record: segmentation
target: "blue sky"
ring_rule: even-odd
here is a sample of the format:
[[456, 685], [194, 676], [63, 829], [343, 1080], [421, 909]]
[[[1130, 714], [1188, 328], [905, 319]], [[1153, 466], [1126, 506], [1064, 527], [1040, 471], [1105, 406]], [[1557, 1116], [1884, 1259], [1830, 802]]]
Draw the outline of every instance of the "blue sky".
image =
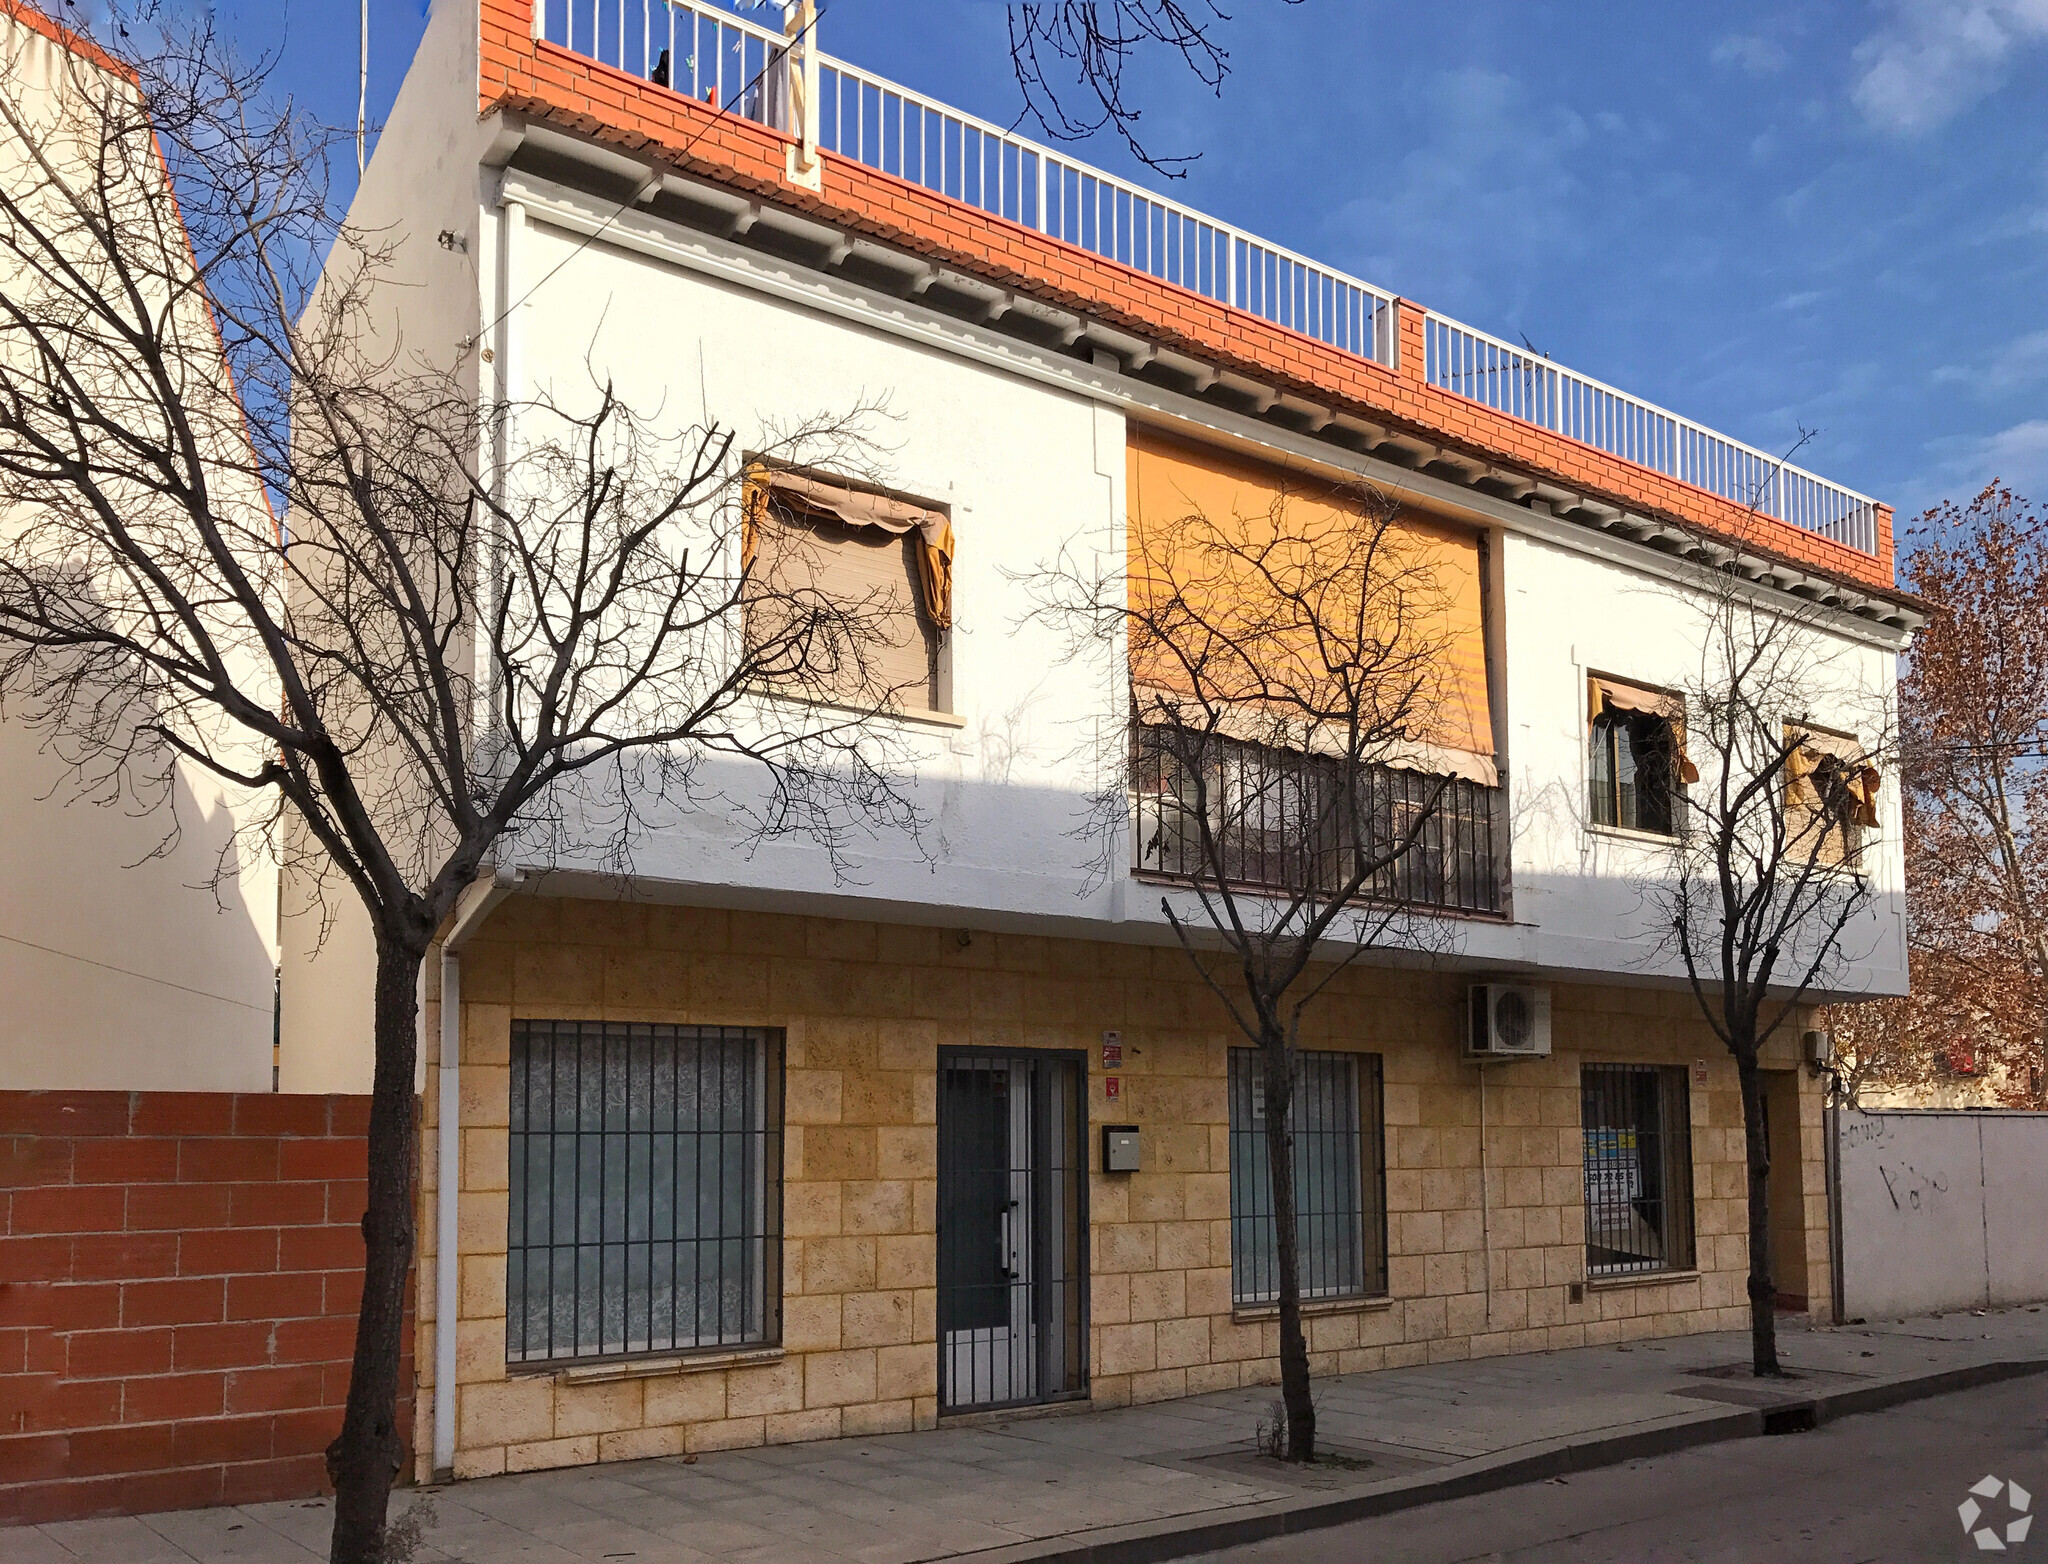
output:
[[[1172, 195], [1489, 331], [1528, 339], [1560, 361], [1774, 451], [1814, 427], [1800, 463], [1897, 505], [1902, 518], [1944, 497], [1965, 498], [1994, 476], [2048, 498], [2048, 0], [1786, 0], [1695, 5], [1483, 0], [1428, 6], [1367, 0], [1224, 0], [1232, 70], [1220, 99], [1164, 67], [1143, 74], [1144, 134], [1155, 150], [1196, 156]], [[830, 0], [821, 28], [824, 49], [1005, 124], [1019, 109], [998, 0]], [[218, 1], [221, 22], [253, 44], [283, 42], [283, 81], [323, 117], [354, 120], [354, 0]], [[425, 19], [424, 0], [372, 0], [372, 116], [390, 103]], [[1100, 137], [1079, 155], [1129, 173], [1121, 147]]]

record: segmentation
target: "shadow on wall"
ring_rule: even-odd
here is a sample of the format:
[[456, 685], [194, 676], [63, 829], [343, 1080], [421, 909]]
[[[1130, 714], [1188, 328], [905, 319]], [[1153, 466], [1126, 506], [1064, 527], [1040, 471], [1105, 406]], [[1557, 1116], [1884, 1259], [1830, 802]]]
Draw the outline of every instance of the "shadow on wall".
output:
[[[705, 808], [654, 817], [632, 855], [633, 881], [676, 886], [682, 900], [875, 921], [999, 926], [1026, 917], [1039, 931], [1077, 938], [1119, 937], [1104, 925], [1123, 925], [1125, 938], [1159, 942], [1170, 939], [1159, 911], [1163, 894], [1183, 897], [1176, 910], [1197, 930], [1206, 922], [1193, 898], [1155, 880], [1132, 877], [1127, 831], [1107, 848], [1095, 830], [1094, 802], [1082, 788], [928, 775], [910, 791], [932, 825], [918, 841], [853, 832], [845, 847], [848, 871], [836, 877], [826, 852], [802, 837], [751, 842], [744, 828], [744, 807], [759, 802], [758, 773], [730, 764], [705, 765]], [[1477, 917], [1444, 920], [1455, 933], [1450, 949], [1428, 953], [1452, 964], [1529, 964], [1609, 981], [1659, 983], [1683, 978], [1677, 957], [1659, 952], [1654, 919], [1661, 848], [1589, 854], [1578, 872], [1525, 873], [1511, 882], [1513, 920]], [[1844, 932], [1847, 978], [1829, 997], [1846, 1001], [1903, 986], [1902, 897], [1879, 892]], [[530, 870], [552, 863], [550, 889], [585, 897], [623, 896], [630, 887], [597, 850], [564, 850], [548, 860], [507, 843], [503, 857]], [[587, 813], [598, 820], [609, 815], [600, 798]]]
[[[1004, 754], [1005, 783], [966, 776], [969, 760], [940, 739], [922, 762], [929, 770], [909, 791], [927, 823], [918, 841], [851, 829], [843, 845], [844, 872], [836, 874], [829, 854], [805, 836], [753, 840], [745, 823], [763, 799], [758, 768], [707, 760], [699, 776], [701, 807], [653, 811], [641, 800], [645, 829], [631, 852], [632, 875], [615, 872], [606, 800], [598, 796], [562, 827], [560, 851], [501, 844], [500, 860], [528, 871], [530, 890], [593, 899], [668, 899], [747, 909], [928, 926], [1012, 927], [1067, 938], [1170, 943], [1161, 896], [1177, 897], [1176, 912], [1197, 932], [1208, 925], [1193, 895], [1131, 874], [1127, 832], [1105, 851], [1086, 784], [1085, 759], [1062, 757], [1076, 785], [1064, 787], [1029, 779], [1052, 771], [1041, 754]], [[1539, 970], [1552, 979], [1670, 987], [1684, 979], [1676, 954], [1662, 949], [1653, 921], [1656, 848], [1627, 855], [1605, 851], [1582, 858], [1582, 872], [1526, 874], [1511, 884], [1513, 917], [1430, 920], [1449, 946], [1412, 953], [1409, 959], [1461, 969]], [[359, 1092], [369, 1090], [373, 948], [367, 922], [345, 883], [328, 888], [333, 922], [315, 954], [323, 920], [288, 877], [282, 901], [282, 1084], [285, 1091]], [[1904, 991], [1902, 897], [1885, 892], [1858, 915], [1845, 933], [1846, 975], [1813, 1003]]]

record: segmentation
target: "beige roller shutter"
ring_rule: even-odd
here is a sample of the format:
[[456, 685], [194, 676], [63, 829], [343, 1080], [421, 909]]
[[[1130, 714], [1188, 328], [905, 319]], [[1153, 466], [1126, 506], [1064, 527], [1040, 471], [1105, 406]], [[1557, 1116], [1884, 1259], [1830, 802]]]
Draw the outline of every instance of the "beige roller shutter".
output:
[[816, 697], [867, 704], [885, 690], [893, 692], [893, 704], [905, 710], [931, 710], [935, 707], [937, 634], [921, 603], [915, 533], [893, 534], [875, 527], [854, 527], [810, 513], [794, 514], [771, 500], [761, 523], [761, 562], [775, 591], [799, 596], [811, 591], [849, 611], [848, 626], [858, 633], [859, 649], [821, 644], [804, 674], [787, 682]]

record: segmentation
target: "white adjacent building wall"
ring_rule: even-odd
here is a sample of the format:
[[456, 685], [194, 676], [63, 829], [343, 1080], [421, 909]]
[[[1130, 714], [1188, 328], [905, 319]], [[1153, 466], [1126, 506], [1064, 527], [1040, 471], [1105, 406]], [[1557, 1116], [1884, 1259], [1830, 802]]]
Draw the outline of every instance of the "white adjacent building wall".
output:
[[[268, 844], [243, 829], [264, 805], [181, 763], [167, 801], [146, 812], [131, 799], [79, 800], [49, 736], [16, 719], [0, 723], [0, 1089], [74, 1089], [269, 1091], [272, 1084], [277, 949], [277, 868]], [[87, 69], [64, 46], [12, 17], [0, 14], [0, 54], [12, 94], [49, 103], [67, 71]], [[0, 546], [8, 535], [10, 518], [0, 515]]]
[[[478, 122], [469, 92], [477, 77], [477, 10], [474, 0], [433, 0], [427, 27], [349, 211], [350, 225], [391, 248], [389, 284], [371, 292], [368, 323], [381, 349], [403, 367], [449, 372], [473, 395], [484, 372], [479, 340], [482, 276], [494, 262], [480, 229], [485, 217], [482, 188], [496, 176], [481, 166], [490, 131]], [[374, 946], [370, 925], [353, 888], [338, 875], [315, 884], [300, 867], [287, 867], [281, 887], [279, 924], [282, 936], [279, 1078], [282, 1091], [366, 1093], [371, 1086]]]

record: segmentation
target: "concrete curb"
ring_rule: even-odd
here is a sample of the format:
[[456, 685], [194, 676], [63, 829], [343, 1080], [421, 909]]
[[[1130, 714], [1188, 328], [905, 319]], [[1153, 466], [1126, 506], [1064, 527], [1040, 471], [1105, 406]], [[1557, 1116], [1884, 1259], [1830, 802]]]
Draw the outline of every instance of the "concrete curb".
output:
[[1417, 1507], [1734, 1439], [1807, 1430], [1836, 1419], [2048, 1371], [2048, 1358], [1988, 1362], [1921, 1374], [1901, 1375], [1807, 1397], [1792, 1396], [1772, 1406], [1683, 1413], [1614, 1431], [1540, 1442], [1460, 1462], [1337, 1497], [1309, 1496], [1246, 1506], [1225, 1512], [1179, 1517], [951, 1556], [981, 1564], [1155, 1564], [1281, 1536], [1300, 1534]]

